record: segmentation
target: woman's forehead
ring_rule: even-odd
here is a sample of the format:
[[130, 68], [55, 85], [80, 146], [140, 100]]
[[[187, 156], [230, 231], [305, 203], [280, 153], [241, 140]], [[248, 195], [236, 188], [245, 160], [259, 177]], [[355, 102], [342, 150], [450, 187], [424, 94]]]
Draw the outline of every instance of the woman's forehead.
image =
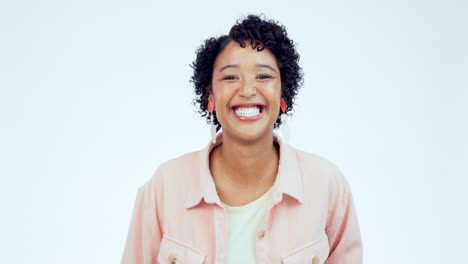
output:
[[227, 65], [233, 64], [241, 66], [254, 66], [258, 64], [264, 64], [269, 65], [274, 68], [277, 68], [276, 59], [272, 52], [266, 48], [260, 51], [256, 49], [252, 48], [250, 41], [245, 41], [245, 46], [243, 49], [237, 41], [231, 41], [223, 50], [216, 59], [215, 65], [215, 69], [223, 67]]

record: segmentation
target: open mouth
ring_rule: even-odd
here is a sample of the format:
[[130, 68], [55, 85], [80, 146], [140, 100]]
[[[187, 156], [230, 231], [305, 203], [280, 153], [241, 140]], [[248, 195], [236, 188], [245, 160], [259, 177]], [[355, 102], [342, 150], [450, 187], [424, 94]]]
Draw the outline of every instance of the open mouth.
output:
[[255, 105], [246, 107], [237, 106], [232, 108], [232, 109], [236, 116], [240, 117], [241, 118], [252, 118], [260, 116], [264, 109], [262, 108], [265, 108], [261, 105]]

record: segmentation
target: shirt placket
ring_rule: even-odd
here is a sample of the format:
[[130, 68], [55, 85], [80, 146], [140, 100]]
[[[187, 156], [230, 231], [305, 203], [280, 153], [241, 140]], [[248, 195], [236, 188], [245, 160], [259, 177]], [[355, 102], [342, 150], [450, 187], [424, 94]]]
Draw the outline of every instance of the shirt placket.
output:
[[255, 246], [256, 244], [256, 250], [255, 248], [256, 254], [257, 264], [267, 264], [268, 262], [268, 258], [267, 253], [268, 255], [267, 244], [267, 237], [269, 236], [267, 227], [269, 223], [270, 210], [268, 210], [265, 215], [264, 219], [257, 232]]
[[215, 236], [216, 249], [215, 258], [215, 263], [226, 263], [227, 261], [226, 257], [227, 257], [228, 236], [227, 217], [227, 213], [225, 208], [217, 204], [214, 204]]
[[268, 206], [263, 219], [259, 228], [257, 232], [256, 239], [256, 256], [257, 264], [270, 264], [270, 258], [269, 253], [270, 255], [269, 241], [268, 237], [270, 237], [271, 230], [270, 226], [271, 218], [271, 214], [273, 209], [275, 205], [279, 203], [281, 199], [275, 201], [269, 200], [272, 202]]

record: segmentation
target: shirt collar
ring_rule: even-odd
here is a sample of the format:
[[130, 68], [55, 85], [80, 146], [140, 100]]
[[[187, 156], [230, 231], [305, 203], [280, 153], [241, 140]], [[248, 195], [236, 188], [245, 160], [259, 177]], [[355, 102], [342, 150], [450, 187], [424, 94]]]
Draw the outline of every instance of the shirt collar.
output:
[[[280, 202], [283, 198], [283, 194], [286, 194], [302, 204], [303, 202], [303, 192], [302, 179], [298, 162], [295, 149], [290, 146], [275, 134], [274, 135], [274, 141], [278, 142], [280, 154], [278, 173], [277, 177], [273, 186], [272, 199], [271, 207]], [[213, 204], [215, 203], [222, 207], [222, 204], [217, 194], [214, 182], [209, 169], [209, 156], [212, 149], [222, 143], [222, 132], [217, 135], [216, 143], [209, 142], [207, 146], [199, 152], [198, 172], [196, 169], [194, 174], [195, 180], [189, 189], [188, 196], [185, 205], [187, 209], [194, 207], [204, 200], [204, 202]]]

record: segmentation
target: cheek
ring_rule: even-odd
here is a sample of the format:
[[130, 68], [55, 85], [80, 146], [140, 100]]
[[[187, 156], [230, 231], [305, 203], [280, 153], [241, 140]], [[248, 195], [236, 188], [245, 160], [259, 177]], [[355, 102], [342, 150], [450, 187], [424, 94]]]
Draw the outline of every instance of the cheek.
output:
[[218, 82], [213, 81], [212, 84], [212, 91], [215, 103], [218, 104], [218, 103], [223, 95], [222, 92], [223, 91], [225, 90], [222, 85]]
[[231, 98], [235, 92], [235, 88], [232, 84], [220, 82], [213, 82], [213, 86], [212, 88], [214, 99], [216, 104], [226, 104]]
[[281, 88], [281, 83], [279, 82], [273, 82], [264, 86], [262, 90], [263, 90], [263, 94], [267, 97], [269, 101], [277, 101], [279, 105], [282, 93]]

